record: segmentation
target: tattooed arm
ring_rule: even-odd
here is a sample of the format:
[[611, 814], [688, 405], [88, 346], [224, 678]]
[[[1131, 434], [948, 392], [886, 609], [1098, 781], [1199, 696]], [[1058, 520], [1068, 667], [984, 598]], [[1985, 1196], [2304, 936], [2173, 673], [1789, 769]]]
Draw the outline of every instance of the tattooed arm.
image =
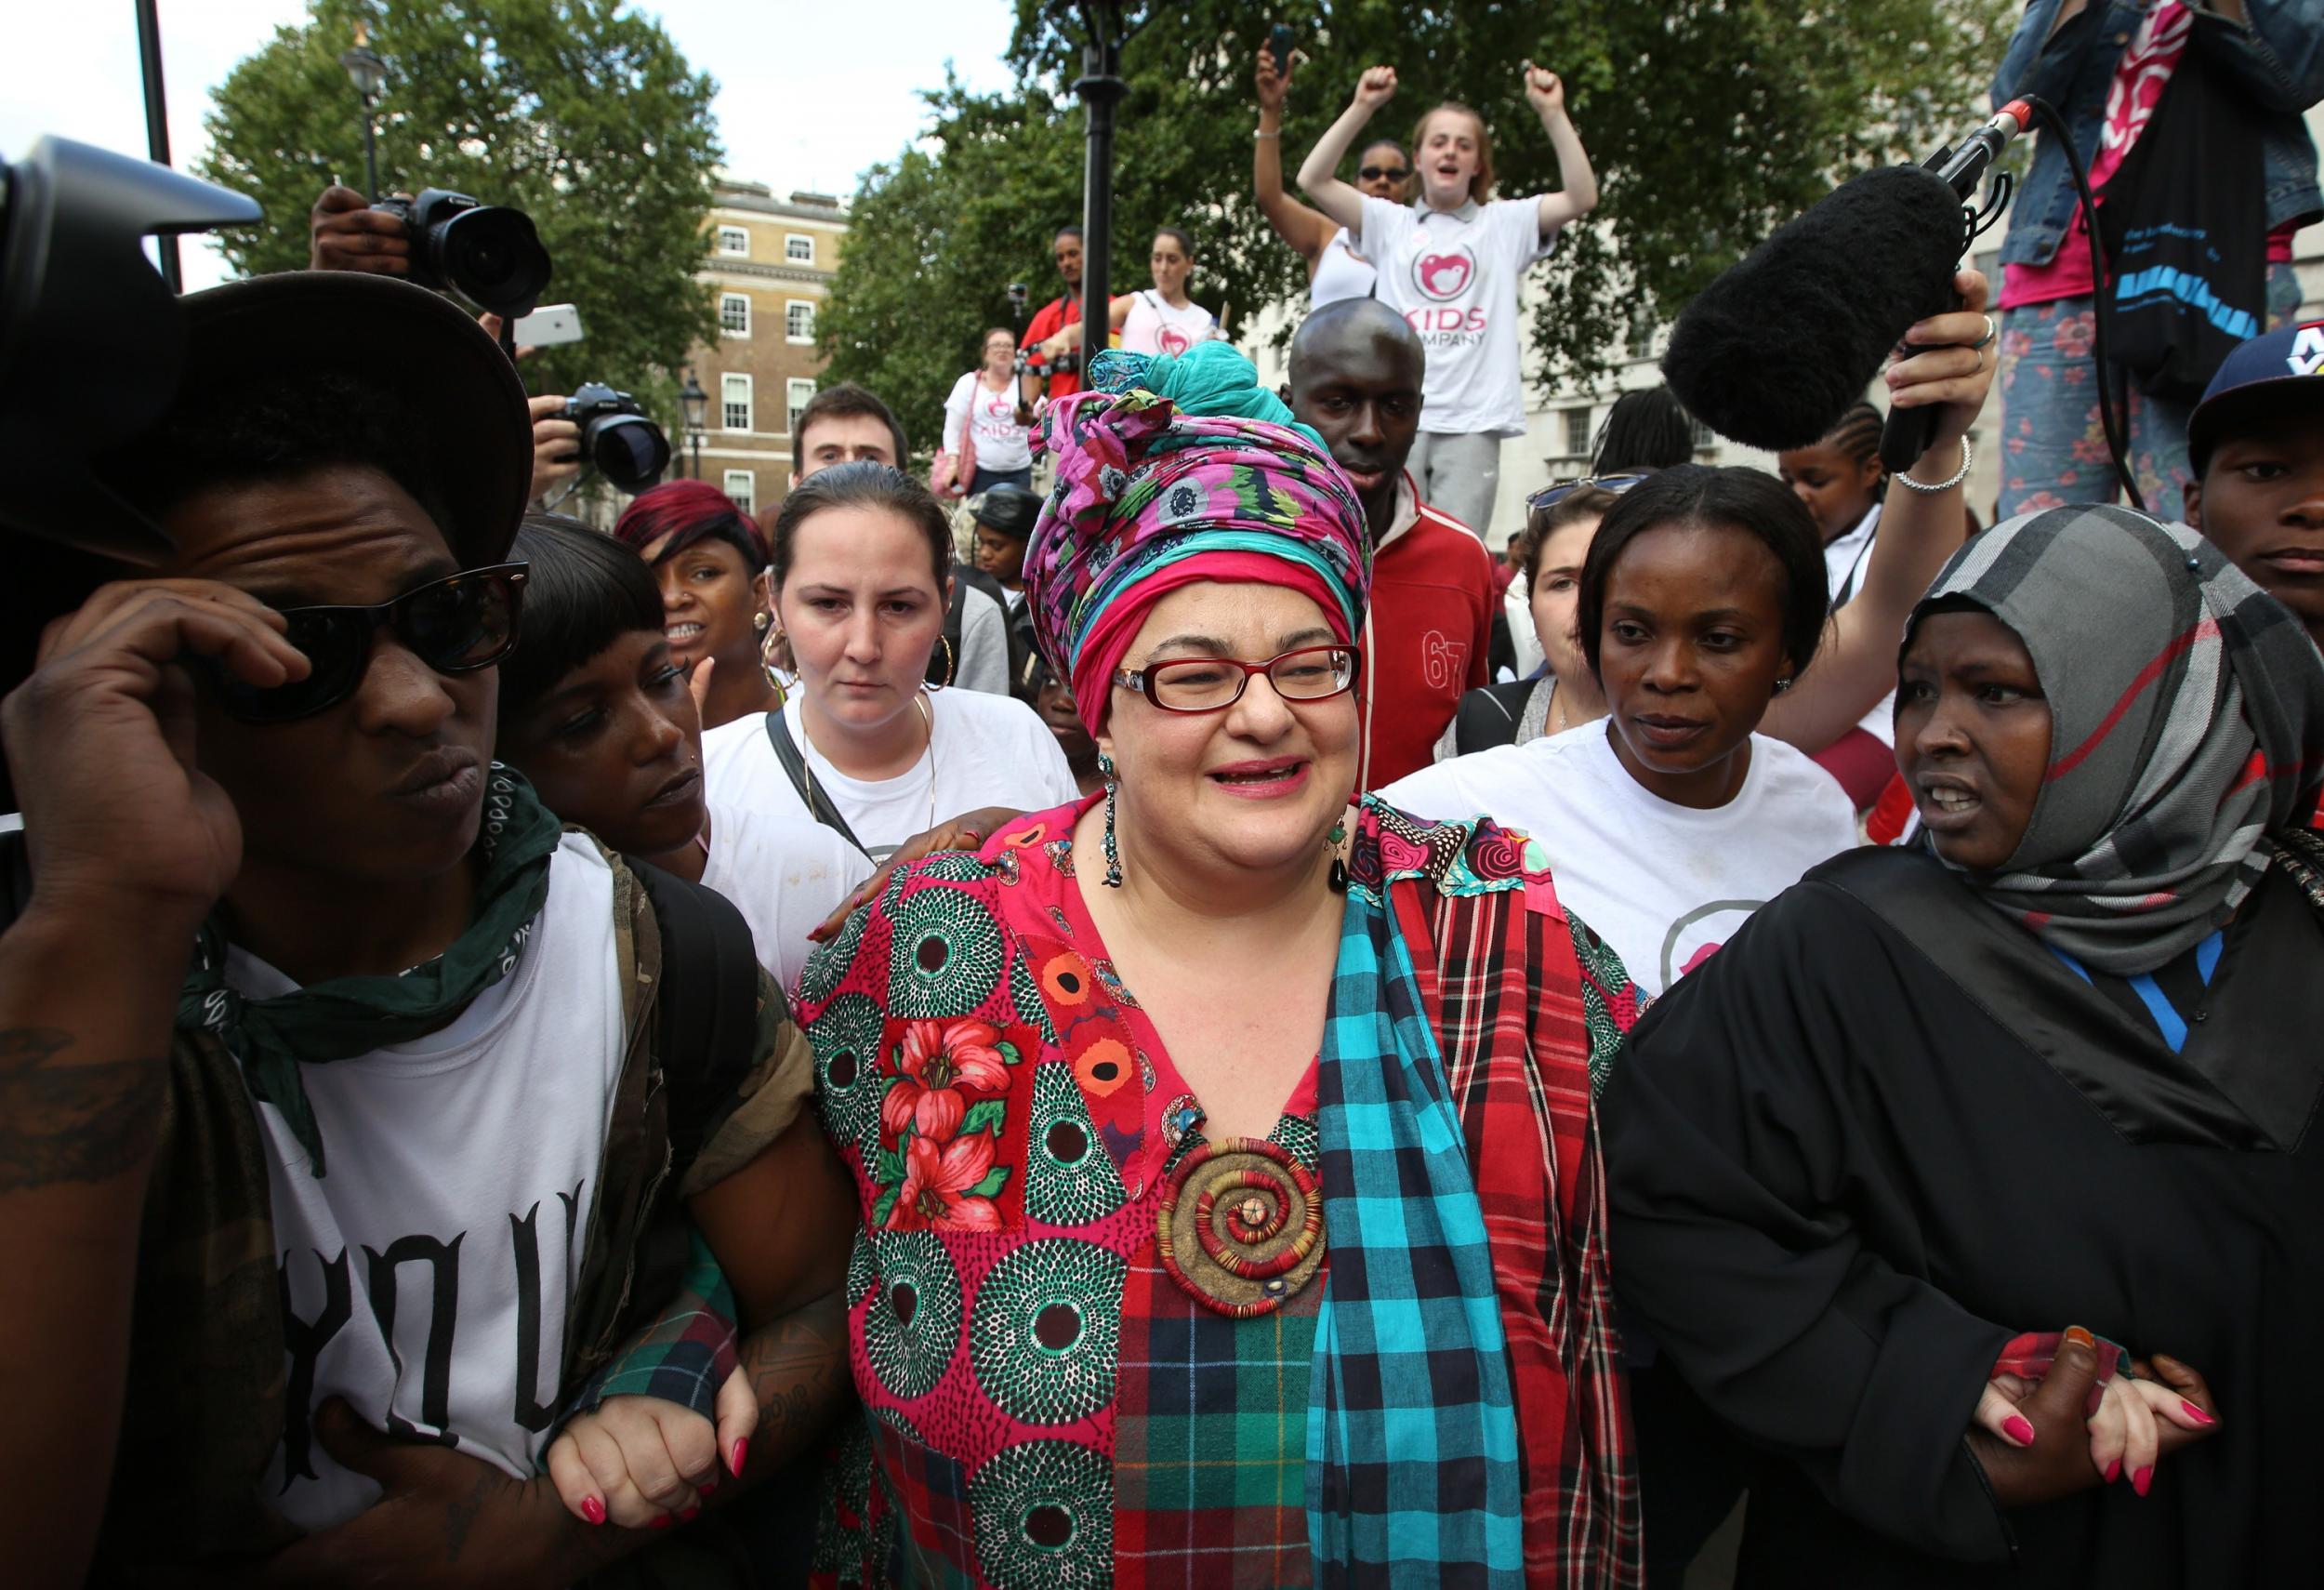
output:
[[108, 586], [43, 637], [37, 670], [0, 708], [12, 779], [23, 803], [33, 891], [20, 916], [0, 934], [0, 1402], [12, 1415], [0, 1452], [0, 1557], [17, 1585], [78, 1584], [89, 1562], [121, 1420], [138, 1231], [162, 1105], [171, 1019], [195, 928], [239, 868], [242, 831], [229, 799], [194, 763], [191, 682], [177, 659], [192, 654], [219, 658], [235, 676], [266, 686], [306, 672], [306, 659], [282, 638], [283, 620], [245, 594], [206, 581], [148, 581]]

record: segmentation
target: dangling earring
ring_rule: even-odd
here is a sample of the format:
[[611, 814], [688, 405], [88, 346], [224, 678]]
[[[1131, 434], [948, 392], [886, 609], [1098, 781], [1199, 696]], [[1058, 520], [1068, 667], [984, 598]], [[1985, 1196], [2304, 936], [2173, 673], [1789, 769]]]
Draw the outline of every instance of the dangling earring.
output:
[[1096, 762], [1105, 788], [1105, 822], [1103, 845], [1107, 867], [1103, 881], [1106, 887], [1119, 888], [1122, 884], [1116, 832], [1116, 800], [1118, 784], [1117, 768], [1109, 754], [1101, 752]]
[[766, 620], [763, 625], [754, 619], [754, 628], [761, 629], [763, 637], [759, 649], [762, 675], [769, 688], [774, 695], [773, 708], [778, 709], [784, 705], [787, 696], [787, 689], [772, 660], [775, 652], [786, 644], [787, 633], [761, 610], [757, 618]]
[[1334, 852], [1327, 881], [1333, 893], [1344, 894], [1349, 887], [1349, 877], [1343, 857], [1338, 848], [1345, 841], [1347, 835], [1345, 824], [1341, 821], [1335, 823], [1327, 837], [1327, 847]]

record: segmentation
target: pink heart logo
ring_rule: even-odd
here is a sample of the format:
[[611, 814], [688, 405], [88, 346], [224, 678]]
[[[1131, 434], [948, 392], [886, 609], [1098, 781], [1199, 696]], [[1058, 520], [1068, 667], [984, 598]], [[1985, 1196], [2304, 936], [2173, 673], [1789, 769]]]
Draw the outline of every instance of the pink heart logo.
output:
[[1423, 254], [1416, 258], [1413, 266], [1413, 284], [1423, 296], [1438, 301], [1445, 301], [1459, 296], [1469, 285], [1474, 272], [1474, 260], [1466, 245], [1459, 245], [1454, 252]]
[[1184, 354], [1191, 346], [1190, 339], [1175, 326], [1165, 326], [1159, 331], [1157, 342], [1161, 353], [1174, 357]]

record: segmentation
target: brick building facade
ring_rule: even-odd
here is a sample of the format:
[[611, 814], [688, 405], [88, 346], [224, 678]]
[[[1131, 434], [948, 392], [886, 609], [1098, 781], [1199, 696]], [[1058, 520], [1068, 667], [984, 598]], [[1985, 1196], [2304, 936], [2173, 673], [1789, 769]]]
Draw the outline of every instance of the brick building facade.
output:
[[[720, 179], [709, 215], [706, 259], [699, 275], [717, 294], [720, 330], [717, 343], [693, 349], [688, 361], [709, 400], [699, 456], [702, 477], [720, 485], [750, 512], [762, 513], [786, 491], [792, 467], [792, 418], [812, 396], [824, 362], [815, 346], [815, 325], [847, 232], [847, 218], [838, 199], [799, 192], [779, 200], [765, 184]], [[693, 470], [693, 450], [687, 444], [678, 461], [685, 473]]]

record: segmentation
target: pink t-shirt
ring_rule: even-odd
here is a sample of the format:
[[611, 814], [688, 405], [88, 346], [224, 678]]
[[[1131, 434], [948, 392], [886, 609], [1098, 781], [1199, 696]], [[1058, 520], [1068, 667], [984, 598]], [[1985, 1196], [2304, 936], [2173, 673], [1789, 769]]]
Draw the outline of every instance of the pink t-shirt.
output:
[[[2117, 171], [2152, 117], [2172, 75], [2190, 43], [2194, 14], [2181, 0], [2162, 0], [2149, 10], [2118, 64], [2109, 90], [2098, 152], [2088, 172], [2091, 189], [2097, 193]], [[2078, 206], [2067, 237], [2047, 266], [2007, 265], [2000, 307], [2006, 309], [2094, 294], [2094, 281], [2085, 216]], [[2268, 234], [2266, 258], [2271, 264], [2290, 261], [2293, 226], [2286, 225]]]

